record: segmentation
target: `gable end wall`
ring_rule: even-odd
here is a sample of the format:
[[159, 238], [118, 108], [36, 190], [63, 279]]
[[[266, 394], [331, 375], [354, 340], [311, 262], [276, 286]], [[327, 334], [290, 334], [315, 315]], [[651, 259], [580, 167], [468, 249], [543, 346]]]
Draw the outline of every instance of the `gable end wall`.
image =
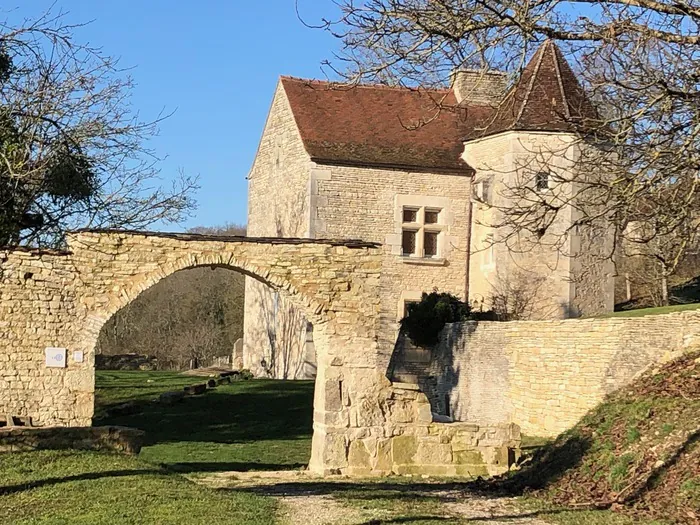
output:
[[[312, 163], [304, 147], [286, 94], [281, 81], [277, 87], [255, 160], [249, 176], [247, 236], [296, 237], [311, 237], [309, 211], [309, 174]], [[246, 281], [244, 327], [243, 366], [257, 375], [291, 379], [311, 377], [315, 374], [315, 357], [312, 346], [307, 344], [306, 321], [299, 311], [260, 282], [248, 277]], [[268, 372], [261, 366], [264, 359]]]

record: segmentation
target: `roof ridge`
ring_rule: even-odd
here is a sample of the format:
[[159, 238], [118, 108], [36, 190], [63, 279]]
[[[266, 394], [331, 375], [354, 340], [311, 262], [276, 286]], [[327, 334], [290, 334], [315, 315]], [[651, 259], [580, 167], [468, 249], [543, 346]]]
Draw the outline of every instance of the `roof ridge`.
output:
[[536, 62], [524, 97], [514, 122], [516, 124], [519, 122], [529, 101], [536, 80], [545, 54], [546, 48], [551, 44], [551, 40], [547, 39], [540, 47], [535, 54], [539, 54]]
[[382, 89], [399, 91], [424, 92], [450, 93], [452, 89], [446, 88], [433, 88], [402, 86], [391, 86], [383, 84], [373, 83], [354, 83], [330, 80], [302, 78], [289, 75], [280, 75], [280, 80], [288, 80], [310, 84], [314, 84], [335, 85], [347, 87], [348, 89], [361, 88]]
[[560, 51], [557, 45], [553, 45], [553, 58], [558, 84], [564, 105], [564, 109], [565, 113], [567, 119], [571, 119], [571, 113], [569, 105], [569, 97], [564, 89], [562, 77], [561, 72], [560, 55]]

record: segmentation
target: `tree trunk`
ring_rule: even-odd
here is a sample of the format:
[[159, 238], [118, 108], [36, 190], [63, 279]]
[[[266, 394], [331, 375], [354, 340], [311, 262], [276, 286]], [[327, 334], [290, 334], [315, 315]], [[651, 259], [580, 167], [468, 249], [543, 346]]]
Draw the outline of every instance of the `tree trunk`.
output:
[[662, 301], [662, 306], [669, 306], [668, 283], [668, 274], [666, 265], [662, 263], [661, 287]]
[[627, 302], [631, 301], [632, 297], [631, 288], [631, 282], [629, 273], [625, 273], [626, 296], [626, 298]]

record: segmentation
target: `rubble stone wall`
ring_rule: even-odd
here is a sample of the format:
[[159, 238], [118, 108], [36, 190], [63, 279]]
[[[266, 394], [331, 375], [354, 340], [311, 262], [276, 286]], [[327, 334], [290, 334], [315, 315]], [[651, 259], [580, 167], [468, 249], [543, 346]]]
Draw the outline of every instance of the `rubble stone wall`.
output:
[[[506, 469], [520, 440], [517, 427], [490, 428], [433, 423], [428, 397], [415, 389], [394, 387], [386, 377], [379, 342], [381, 304], [379, 288], [384, 256], [376, 244], [347, 241], [316, 241], [307, 239], [229, 238], [143, 232], [87, 231], [70, 235], [68, 253], [47, 253], [18, 250], [3, 252], [0, 268], [0, 413], [40, 426], [89, 427], [94, 409], [94, 383], [95, 347], [101, 328], [113, 314], [151, 286], [176, 271], [201, 266], [224, 267], [247, 274], [277, 291], [314, 323], [314, 345], [318, 359], [314, 405], [314, 429], [310, 470], [321, 473], [364, 473], [415, 472], [455, 474], [486, 469], [489, 473]], [[45, 351], [48, 346], [67, 349], [67, 361], [59, 367], [47, 367]]]
[[435, 349], [421, 349], [402, 338], [396, 349], [393, 373], [404, 377], [411, 375], [430, 399], [433, 411], [451, 416], [457, 420], [493, 424], [516, 423], [526, 435], [554, 436], [575, 425], [584, 414], [595, 406], [609, 393], [625, 385], [648, 366], [700, 345], [700, 312], [690, 311], [655, 316], [551, 321], [471, 322], [448, 325], [442, 332], [439, 343]]
[[132, 428], [112, 426], [104, 427], [58, 427], [42, 428], [22, 427], [0, 428], [0, 453], [33, 451], [38, 450], [90, 450], [116, 452], [128, 454], [138, 454], [142, 447], [145, 435], [144, 431]]
[[64, 368], [46, 368], [45, 363], [45, 347], [73, 347], [78, 334], [74, 329], [78, 311], [76, 296], [76, 276], [70, 255], [66, 252], [52, 252], [29, 250], [0, 251], [0, 415], [31, 417], [37, 422], [74, 426], [89, 423], [93, 409], [93, 364], [87, 360], [77, 363], [68, 356], [68, 366]]
[[[312, 170], [311, 203], [312, 230], [318, 238], [357, 238], [382, 243], [384, 257], [381, 279], [381, 350], [386, 370], [398, 333], [398, 321], [404, 316], [404, 301], [419, 300], [423, 292], [429, 293], [436, 289], [466, 299], [467, 259], [471, 181], [466, 168], [464, 173], [433, 173], [402, 170], [320, 165]], [[439, 257], [434, 259], [401, 256], [403, 206], [440, 210]]]
[[513, 424], [489, 425], [459, 422], [455, 423], [434, 422], [427, 397], [413, 384], [391, 383], [387, 381], [384, 388], [376, 398], [366, 398], [354, 409], [350, 411], [350, 427], [347, 436], [347, 467], [339, 470], [351, 476], [398, 475], [410, 474], [444, 476], [481, 476], [502, 474], [518, 459], [521, 439], [519, 426]]

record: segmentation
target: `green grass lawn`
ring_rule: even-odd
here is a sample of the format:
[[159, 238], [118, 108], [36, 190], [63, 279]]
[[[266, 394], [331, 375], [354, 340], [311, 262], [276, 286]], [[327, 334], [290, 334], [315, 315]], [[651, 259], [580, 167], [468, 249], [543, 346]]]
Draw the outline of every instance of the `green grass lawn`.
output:
[[156, 398], [163, 392], [173, 390], [181, 390], [184, 386], [204, 382], [203, 378], [199, 377], [185, 376], [178, 372], [160, 371], [111, 371], [97, 370], [96, 375], [96, 409], [99, 410], [117, 404], [129, 401], [140, 402], [148, 402]]
[[[301, 467], [308, 462], [311, 446], [313, 383], [308, 381], [292, 382], [259, 380], [235, 382], [173, 405], [153, 403], [160, 393], [205, 380], [169, 372], [120, 371], [97, 371], [96, 376], [96, 425], [124, 425], [146, 430], [146, 444], [139, 457], [80, 451], [46, 451], [0, 455], [0, 524], [35, 524], [208, 524], [270, 525], [278, 522], [276, 499], [244, 491], [218, 491], [193, 483], [179, 473], [201, 473], [226, 470], [287, 469]], [[108, 418], [105, 409], [126, 401], [137, 401], [140, 413]]]
[[5, 454], [0, 457], [0, 524], [37, 524], [96, 525], [137, 524], [198, 524], [205, 525], [234, 523], [244, 525], [271, 525], [275, 523], [276, 503], [274, 499], [243, 492], [221, 492], [205, 488], [138, 458], [114, 454], [68, 451], [41, 451], [37, 452]]
[[[306, 465], [310, 456], [312, 425], [313, 381], [289, 381], [256, 380], [234, 382], [209, 391], [201, 396], [187, 397], [180, 403], [169, 405], [145, 402], [138, 414], [97, 418], [94, 425], [118, 425], [138, 428], [146, 431], [146, 444], [141, 453], [140, 458], [180, 472], [188, 473], [239, 470], [277, 470], [299, 468]], [[144, 401], [168, 390], [179, 389], [185, 385], [204, 380], [166, 372], [112, 372], [98, 371], [96, 379], [98, 409], [127, 399]]]
[[[124, 425], [146, 430], [146, 444], [139, 457], [82, 451], [46, 451], [0, 455], [0, 524], [35, 524], [98, 525], [156, 523], [161, 524], [209, 524], [270, 525], [282, 523], [281, 505], [275, 497], [293, 492], [294, 483], [254, 489], [234, 488], [215, 489], [197, 484], [181, 474], [195, 474], [194, 480], [211, 472], [234, 470], [296, 469], [308, 463], [311, 442], [313, 383], [309, 381], [243, 381], [221, 386], [200, 396], [189, 397], [171, 406], [152, 402], [161, 393], [204, 380], [167, 372], [98, 372], [96, 377], [98, 418], [95, 425]], [[448, 503], [461, 501], [453, 492], [463, 490], [468, 498], [470, 487], [461, 480], [436, 480], [430, 483], [418, 478], [393, 478], [382, 480], [354, 480], [342, 483], [319, 481], [299, 482], [298, 492], [325, 495], [346, 507], [380, 518], [380, 523], [427, 525], [472, 523], [455, 516]], [[580, 523], [627, 525], [626, 519], [608, 512], [568, 511], [530, 502], [516, 514], [525, 517], [529, 515], [564, 525]], [[105, 408], [130, 400], [138, 401], [139, 414], [108, 417]]]
[[649, 315], [657, 315], [685, 311], [700, 309], [700, 303], [694, 303], [692, 304], [688, 304], [674, 305], [661, 307], [647, 308], [619, 311], [599, 316], [604, 318], [611, 317], [639, 317]]

